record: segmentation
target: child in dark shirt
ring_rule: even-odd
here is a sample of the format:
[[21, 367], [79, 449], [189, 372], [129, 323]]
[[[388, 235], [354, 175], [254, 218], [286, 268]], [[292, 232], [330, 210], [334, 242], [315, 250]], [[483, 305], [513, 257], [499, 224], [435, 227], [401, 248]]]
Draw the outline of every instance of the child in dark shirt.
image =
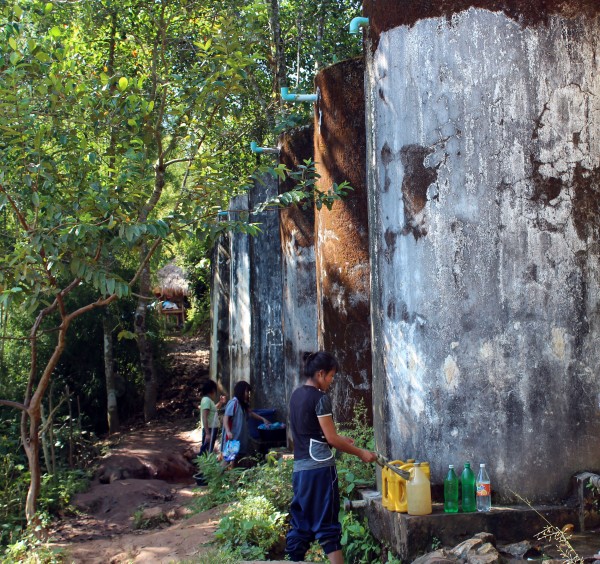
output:
[[341, 545], [341, 527], [338, 517], [340, 507], [337, 475], [334, 457], [331, 448], [357, 456], [365, 463], [375, 462], [376, 454], [367, 450], [356, 447], [352, 439], [338, 435], [333, 418], [331, 401], [325, 393], [329, 388], [338, 369], [338, 363], [330, 353], [322, 352], [304, 354], [306, 383], [294, 391], [290, 399], [290, 423], [294, 446], [293, 498], [290, 509], [291, 518], [290, 527], [286, 540], [286, 553], [292, 561], [302, 561], [312, 541], [318, 540], [331, 563], [343, 564]]

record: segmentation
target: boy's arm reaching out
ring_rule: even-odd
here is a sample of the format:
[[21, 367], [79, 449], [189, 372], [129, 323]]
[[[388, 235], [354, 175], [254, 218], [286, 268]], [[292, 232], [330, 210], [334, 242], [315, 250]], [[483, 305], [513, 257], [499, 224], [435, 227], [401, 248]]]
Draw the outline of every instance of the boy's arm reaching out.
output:
[[355, 446], [353, 439], [339, 435], [336, 429], [335, 424], [331, 415], [318, 417], [319, 423], [329, 445], [342, 452], [357, 456], [361, 460], [366, 463], [374, 462], [376, 459], [376, 453]]

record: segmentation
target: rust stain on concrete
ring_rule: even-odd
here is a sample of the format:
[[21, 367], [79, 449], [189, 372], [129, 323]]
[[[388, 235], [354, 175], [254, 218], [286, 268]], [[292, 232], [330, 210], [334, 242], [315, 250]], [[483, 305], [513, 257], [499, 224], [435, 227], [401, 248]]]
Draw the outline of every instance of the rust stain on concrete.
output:
[[573, 205], [573, 216], [574, 224], [578, 237], [583, 241], [587, 240], [590, 236], [595, 240], [600, 239], [599, 228], [597, 218], [600, 217], [600, 166], [593, 169], [587, 169], [578, 163], [575, 167], [573, 183], [574, 188]]
[[[280, 155], [280, 162], [293, 171], [307, 159], [314, 159], [314, 148], [313, 144], [314, 130], [312, 123], [310, 126], [305, 126], [294, 129], [288, 131], [279, 137]], [[305, 210], [296, 206], [291, 206], [280, 211], [280, 225], [282, 241], [289, 241], [295, 233], [295, 243], [301, 247], [310, 247], [314, 245], [314, 211], [312, 206]], [[279, 193], [284, 193], [293, 189], [296, 184], [293, 180], [288, 179], [279, 183]]]
[[404, 175], [402, 185], [402, 190], [404, 206], [404, 216], [405, 220], [404, 233], [412, 233], [416, 240], [427, 233], [424, 223], [419, 216], [426, 206], [428, 187], [437, 180], [437, 168], [427, 168], [424, 163], [425, 158], [434, 151], [430, 148], [412, 144], [402, 147], [399, 155], [404, 168]]
[[366, 177], [366, 141], [364, 85], [364, 60], [359, 58], [342, 62], [325, 69], [316, 76], [315, 85], [319, 96], [315, 109], [315, 162], [320, 176], [317, 185], [320, 190], [328, 191], [334, 183], [349, 182], [354, 189], [341, 201], [335, 202], [331, 210], [323, 209], [315, 215], [315, 224], [318, 240], [316, 245], [318, 298], [321, 311], [320, 328], [323, 347], [333, 352], [339, 360], [344, 381], [338, 391], [334, 389], [333, 396], [336, 418], [342, 421], [352, 418], [352, 407], [362, 398], [372, 418], [370, 323], [370, 279]]
[[452, 15], [471, 8], [485, 9], [494, 12], [503, 12], [510, 18], [525, 26], [544, 25], [552, 15], [559, 15], [570, 18], [582, 15], [588, 17], [594, 17], [600, 14], [600, 2], [596, 0], [422, 0], [418, 1], [410, 0], [363, 0], [363, 15], [369, 18], [368, 36], [372, 44], [372, 49], [376, 50], [381, 33], [399, 26], [411, 26], [421, 19], [444, 17], [451, 20]]

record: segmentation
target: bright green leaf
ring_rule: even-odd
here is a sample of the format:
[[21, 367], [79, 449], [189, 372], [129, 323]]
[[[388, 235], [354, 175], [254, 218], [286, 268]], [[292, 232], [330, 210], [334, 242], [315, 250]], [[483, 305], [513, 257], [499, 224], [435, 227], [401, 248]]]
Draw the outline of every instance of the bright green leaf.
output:
[[124, 330], [118, 333], [117, 338], [119, 341], [123, 339], [136, 339], [136, 335], [132, 332]]
[[49, 55], [44, 51], [36, 51], [35, 56], [40, 62], [45, 63], [50, 61], [51, 59]]

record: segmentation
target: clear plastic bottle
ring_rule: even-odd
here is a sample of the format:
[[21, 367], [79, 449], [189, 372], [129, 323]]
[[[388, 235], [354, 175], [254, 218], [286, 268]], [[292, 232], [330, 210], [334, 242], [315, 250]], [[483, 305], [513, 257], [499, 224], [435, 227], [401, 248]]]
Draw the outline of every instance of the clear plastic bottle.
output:
[[459, 481], [454, 469], [454, 465], [449, 465], [449, 469], [446, 477], [444, 480], [444, 511], [447, 513], [457, 513], [459, 505]]
[[463, 471], [461, 475], [462, 505], [462, 512], [476, 512], [476, 491], [475, 476], [470, 466], [470, 462], [465, 462]]
[[477, 511], [486, 512], [490, 510], [491, 506], [491, 488], [490, 479], [484, 463], [481, 463], [478, 475], [476, 481], [476, 495]]

